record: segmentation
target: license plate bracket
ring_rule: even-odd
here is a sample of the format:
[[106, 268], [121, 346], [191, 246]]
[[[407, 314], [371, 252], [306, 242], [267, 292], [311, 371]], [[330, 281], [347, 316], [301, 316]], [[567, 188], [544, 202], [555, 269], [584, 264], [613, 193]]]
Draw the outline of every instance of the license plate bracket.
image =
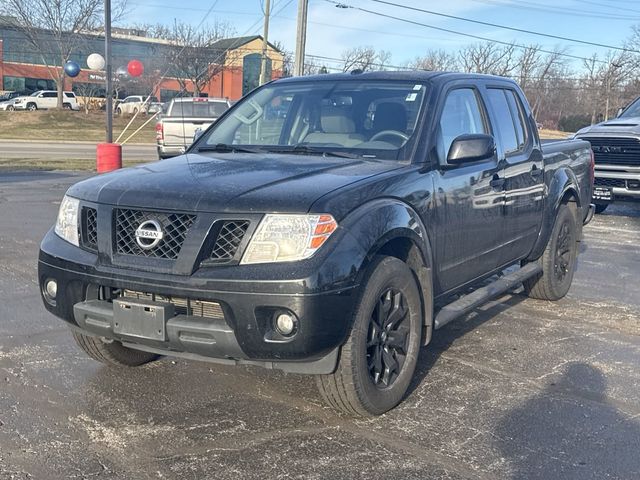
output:
[[174, 316], [174, 305], [167, 302], [156, 302], [144, 299], [117, 299], [113, 301], [113, 332], [119, 335], [144, 339], [160, 341], [166, 341], [166, 324], [168, 320]]
[[611, 187], [594, 187], [592, 198], [599, 202], [613, 202], [613, 193]]

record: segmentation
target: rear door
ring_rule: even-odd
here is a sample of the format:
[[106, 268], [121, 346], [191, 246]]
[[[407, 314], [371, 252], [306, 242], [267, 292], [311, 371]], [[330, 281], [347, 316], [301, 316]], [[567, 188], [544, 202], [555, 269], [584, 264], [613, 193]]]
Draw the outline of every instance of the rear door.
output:
[[478, 133], [493, 134], [487, 113], [479, 91], [473, 86], [459, 86], [447, 92], [437, 129], [436, 147], [438, 159], [441, 167], [435, 175], [436, 209], [436, 248], [438, 276], [442, 293], [458, 287], [496, 269], [500, 260], [500, 240], [503, 228], [503, 194], [500, 168], [496, 156], [486, 160], [455, 166], [443, 167], [450, 145], [458, 135]]
[[498, 153], [504, 169], [505, 191], [503, 252], [500, 263], [505, 264], [521, 259], [530, 252], [538, 236], [543, 216], [544, 188], [544, 166], [543, 157], [537, 139], [532, 136], [533, 120], [528, 118], [528, 112], [524, 109], [524, 104], [516, 90], [508, 87], [488, 87], [487, 91], [492, 119], [492, 124], [496, 126], [497, 133], [500, 139]]
[[44, 91], [42, 96], [39, 100], [38, 108], [51, 109], [57, 107], [57, 92], [49, 91]]

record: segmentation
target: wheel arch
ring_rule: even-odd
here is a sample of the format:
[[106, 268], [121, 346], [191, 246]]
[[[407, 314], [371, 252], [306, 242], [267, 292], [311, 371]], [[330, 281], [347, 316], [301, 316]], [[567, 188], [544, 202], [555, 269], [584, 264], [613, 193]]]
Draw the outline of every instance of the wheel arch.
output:
[[376, 256], [382, 255], [395, 257], [406, 263], [412, 271], [419, 287], [423, 309], [423, 346], [431, 340], [433, 321], [433, 270], [432, 266], [433, 256], [428, 231], [417, 212], [409, 205], [397, 199], [382, 199], [366, 203], [348, 216], [344, 225], [354, 237], [359, 240], [364, 253], [358, 271], [358, 283], [363, 284], [368, 267]]
[[538, 259], [543, 253], [549, 240], [558, 212], [562, 205], [568, 205], [573, 210], [576, 217], [579, 230], [579, 238], [581, 238], [582, 226], [578, 213], [581, 211], [582, 205], [579, 193], [579, 182], [574, 172], [568, 167], [563, 167], [556, 170], [553, 175], [549, 184], [543, 215], [542, 223], [538, 239], [527, 259], [529, 261]]

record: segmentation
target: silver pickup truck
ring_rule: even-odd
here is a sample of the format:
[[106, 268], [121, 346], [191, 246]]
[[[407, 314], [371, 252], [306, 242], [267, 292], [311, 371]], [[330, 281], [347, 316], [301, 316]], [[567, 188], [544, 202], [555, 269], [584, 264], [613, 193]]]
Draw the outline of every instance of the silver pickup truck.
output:
[[593, 197], [596, 208], [596, 213], [602, 213], [610, 203], [616, 200], [633, 200], [640, 201], [640, 97], [625, 108], [621, 110], [616, 118], [581, 129], [576, 133], [575, 138], [586, 140], [590, 142], [595, 158], [595, 183]]
[[196, 131], [205, 129], [219, 118], [232, 105], [228, 99], [219, 98], [193, 97], [188, 98], [177, 98], [172, 100], [165, 114], [160, 117], [156, 125], [156, 139], [159, 158], [164, 159], [182, 154], [193, 141]]

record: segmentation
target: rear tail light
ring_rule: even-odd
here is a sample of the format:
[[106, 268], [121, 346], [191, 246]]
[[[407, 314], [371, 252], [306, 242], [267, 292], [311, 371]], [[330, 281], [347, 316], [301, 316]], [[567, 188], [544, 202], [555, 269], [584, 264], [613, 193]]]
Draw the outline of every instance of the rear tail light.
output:
[[164, 138], [163, 130], [163, 126], [162, 123], [158, 122], [156, 125], [156, 140], [158, 141], [162, 141]]

